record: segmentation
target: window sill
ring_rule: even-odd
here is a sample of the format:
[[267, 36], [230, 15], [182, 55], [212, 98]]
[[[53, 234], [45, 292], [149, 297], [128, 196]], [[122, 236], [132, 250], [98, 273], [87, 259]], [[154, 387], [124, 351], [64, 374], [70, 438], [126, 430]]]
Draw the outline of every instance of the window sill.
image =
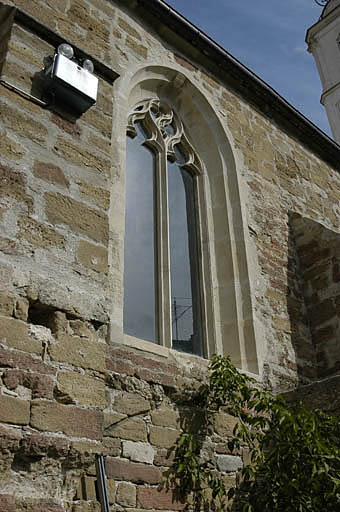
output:
[[124, 334], [122, 340], [122, 344], [132, 347], [139, 350], [144, 351], [155, 354], [165, 357], [169, 357], [170, 353], [169, 348], [161, 346], [157, 344], [138, 338]]

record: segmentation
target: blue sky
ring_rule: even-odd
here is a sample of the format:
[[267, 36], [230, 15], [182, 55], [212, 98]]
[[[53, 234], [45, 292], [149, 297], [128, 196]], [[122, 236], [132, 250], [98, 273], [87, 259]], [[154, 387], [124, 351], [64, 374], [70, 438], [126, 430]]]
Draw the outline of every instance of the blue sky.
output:
[[319, 19], [322, 9], [312, 0], [166, 0], [168, 4], [177, 10], [266, 82], [310, 120], [330, 136], [330, 131], [324, 107], [320, 104], [321, 84], [312, 55], [307, 52], [305, 40], [306, 30]]

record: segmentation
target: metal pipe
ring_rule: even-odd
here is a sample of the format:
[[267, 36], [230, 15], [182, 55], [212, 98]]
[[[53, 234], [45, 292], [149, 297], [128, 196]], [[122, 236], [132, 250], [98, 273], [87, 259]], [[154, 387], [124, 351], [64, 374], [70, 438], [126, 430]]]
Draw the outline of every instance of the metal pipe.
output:
[[105, 469], [104, 458], [102, 455], [98, 455], [96, 459], [97, 486], [98, 490], [101, 507], [102, 512], [110, 512], [108, 493], [107, 489]]
[[0, 79], [0, 83], [6, 87], [7, 88], [13, 91], [35, 103], [45, 108], [49, 106], [49, 104], [32, 95], [26, 91], [7, 81], [1, 78]]

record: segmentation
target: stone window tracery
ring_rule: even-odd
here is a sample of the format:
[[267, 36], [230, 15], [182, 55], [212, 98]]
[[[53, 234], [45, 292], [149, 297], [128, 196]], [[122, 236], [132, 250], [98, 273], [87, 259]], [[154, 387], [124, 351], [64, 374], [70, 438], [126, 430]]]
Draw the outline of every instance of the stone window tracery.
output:
[[201, 287], [199, 258], [200, 246], [197, 200], [197, 179], [203, 172], [202, 162], [189, 140], [181, 120], [171, 107], [158, 99], [152, 98], [137, 104], [129, 116], [127, 127], [126, 201], [124, 268], [124, 332], [128, 335], [182, 351], [202, 355], [201, 315]]

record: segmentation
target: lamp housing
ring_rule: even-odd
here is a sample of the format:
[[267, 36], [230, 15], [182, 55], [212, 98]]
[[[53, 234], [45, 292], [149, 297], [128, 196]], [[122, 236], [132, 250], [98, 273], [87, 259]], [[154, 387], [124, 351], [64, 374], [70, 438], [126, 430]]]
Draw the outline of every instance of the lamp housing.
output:
[[55, 53], [52, 65], [46, 70], [45, 79], [45, 91], [53, 95], [55, 100], [59, 104], [63, 103], [79, 114], [82, 114], [96, 102], [98, 89], [98, 79], [90, 72], [75, 61], [67, 57], [61, 53]]

